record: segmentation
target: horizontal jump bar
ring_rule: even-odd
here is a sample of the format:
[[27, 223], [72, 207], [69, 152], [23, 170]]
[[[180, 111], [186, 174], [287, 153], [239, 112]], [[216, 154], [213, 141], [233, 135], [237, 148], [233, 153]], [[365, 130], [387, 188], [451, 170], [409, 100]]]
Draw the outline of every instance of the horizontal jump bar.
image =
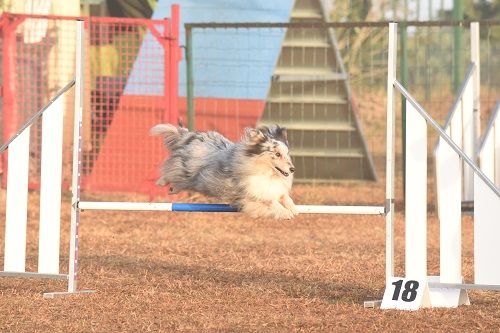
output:
[[51, 279], [69, 280], [68, 279], [68, 275], [66, 274], [50, 274], [31, 272], [18, 272], [4, 271], [0, 271], [0, 277], [9, 277], [30, 278]]
[[464, 283], [447, 283], [433, 282], [429, 282], [428, 284], [430, 288], [454, 289], [478, 290], [480, 290], [500, 291], [500, 285], [486, 285], [482, 284]]
[[[99, 202], [79, 201], [78, 208], [82, 210], [115, 210], [138, 211], [166, 211], [189, 212], [238, 212], [238, 209], [226, 204], [203, 204], [181, 203], [159, 203], [137, 202]], [[385, 215], [385, 208], [382, 206], [336, 206], [314, 205], [297, 205], [298, 213], [315, 214], [349, 214], [372, 215]]]

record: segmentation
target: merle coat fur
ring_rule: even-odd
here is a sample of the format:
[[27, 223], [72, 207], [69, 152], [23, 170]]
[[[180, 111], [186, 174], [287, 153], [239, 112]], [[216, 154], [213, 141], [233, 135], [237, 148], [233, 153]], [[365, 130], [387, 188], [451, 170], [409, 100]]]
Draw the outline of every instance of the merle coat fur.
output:
[[151, 134], [163, 136], [165, 146], [171, 153], [163, 165], [161, 171], [161, 176], [156, 183], [161, 186], [169, 185], [171, 194], [188, 190], [195, 191], [211, 197], [215, 197], [238, 208], [254, 217], [272, 217], [278, 219], [289, 219], [299, 213], [289, 195], [293, 180], [294, 167], [288, 152], [288, 143], [285, 129], [277, 125], [255, 129], [247, 128], [241, 141], [236, 143], [232, 142], [217, 132], [190, 132], [186, 129], [168, 124], [159, 124], [151, 129]]

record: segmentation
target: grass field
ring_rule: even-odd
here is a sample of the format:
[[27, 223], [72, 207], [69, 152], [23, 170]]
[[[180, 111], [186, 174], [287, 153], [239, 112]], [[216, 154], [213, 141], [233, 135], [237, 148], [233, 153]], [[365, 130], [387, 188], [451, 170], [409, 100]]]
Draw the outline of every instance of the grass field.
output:
[[[363, 301], [382, 298], [384, 286], [384, 218], [376, 216], [352, 216], [302, 215], [291, 221], [255, 220], [239, 214], [210, 213], [110, 212], [89, 212], [83, 212], [80, 233], [80, 288], [97, 290], [96, 294], [48, 300], [40, 295], [45, 291], [62, 291], [66, 286], [60, 282], [4, 278], [0, 279], [0, 332], [79, 332], [218, 331], [222, 332], [305, 331], [496, 331], [500, 330], [500, 293], [474, 291], [470, 293], [472, 305], [453, 309], [428, 309], [415, 312], [386, 311], [363, 308]], [[298, 203], [320, 203], [351, 202], [376, 203], [383, 194], [380, 184], [351, 184], [326, 187], [295, 186], [293, 195]], [[27, 266], [31, 270], [36, 270], [38, 193], [32, 192], [30, 198]], [[429, 274], [439, 274], [438, 246], [439, 227], [432, 211], [429, 215]], [[472, 224], [470, 219], [463, 218], [464, 276], [469, 282], [472, 278]], [[403, 216], [398, 212], [396, 227], [397, 274], [403, 275], [404, 241]], [[67, 271], [67, 248], [69, 220], [69, 196], [65, 194], [63, 212], [62, 270]], [[140, 197], [113, 196], [112, 200], [144, 200]], [[104, 200], [111, 198], [95, 195], [86, 196], [91, 199]], [[185, 200], [203, 200], [195, 195]], [[0, 225], [0, 234], [3, 240], [4, 226]]]

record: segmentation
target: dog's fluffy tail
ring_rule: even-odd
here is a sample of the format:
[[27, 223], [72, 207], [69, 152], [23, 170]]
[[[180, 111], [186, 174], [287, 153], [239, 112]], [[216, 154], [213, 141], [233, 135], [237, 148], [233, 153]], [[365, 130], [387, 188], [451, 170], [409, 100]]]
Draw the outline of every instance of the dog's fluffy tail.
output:
[[150, 129], [150, 135], [160, 135], [164, 137], [164, 143], [167, 148], [171, 150], [174, 148], [181, 138], [188, 131], [184, 128], [176, 127], [170, 124], [159, 124]]

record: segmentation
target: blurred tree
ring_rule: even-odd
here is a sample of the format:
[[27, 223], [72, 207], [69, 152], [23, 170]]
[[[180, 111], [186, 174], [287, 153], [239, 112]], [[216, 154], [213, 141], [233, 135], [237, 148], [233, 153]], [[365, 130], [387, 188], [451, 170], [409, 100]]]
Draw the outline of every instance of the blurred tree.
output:
[[467, 20], [479, 20], [496, 19], [500, 19], [500, 0], [477, 0], [473, 1], [469, 0], [464, 2], [464, 18]]
[[[464, 19], [469, 20], [500, 20], [500, 0], [477, 0], [473, 1], [469, 0], [464, 2]], [[492, 41], [500, 41], [500, 27], [496, 26], [489, 29], [488, 32], [488, 36], [481, 34], [481, 38], [488, 38]]]
[[117, 17], [147, 18], [151, 18], [153, 13], [153, 9], [156, 2], [148, 0], [107, 0], [106, 3], [110, 16]]
[[[464, 0], [464, 19], [469, 20], [487, 20], [491, 19], [496, 20], [500, 19], [500, 0]], [[453, 9], [443, 9], [438, 12], [438, 17], [445, 20], [452, 19], [453, 15], [452, 16]]]
[[[339, 48], [352, 80], [356, 80], [357, 76], [362, 77], [364, 71], [369, 68], [371, 79], [383, 79], [386, 68], [377, 65], [384, 56], [380, 48], [375, 47], [375, 45], [383, 44], [387, 37], [387, 33], [384, 29], [362, 28], [351, 28], [347, 29], [335, 29], [335, 33], [338, 41]], [[349, 21], [356, 22], [385, 20], [386, 9], [393, 11], [397, 11], [401, 4], [400, 0], [353, 0], [349, 1], [336, 1], [331, 14], [331, 21]]]

